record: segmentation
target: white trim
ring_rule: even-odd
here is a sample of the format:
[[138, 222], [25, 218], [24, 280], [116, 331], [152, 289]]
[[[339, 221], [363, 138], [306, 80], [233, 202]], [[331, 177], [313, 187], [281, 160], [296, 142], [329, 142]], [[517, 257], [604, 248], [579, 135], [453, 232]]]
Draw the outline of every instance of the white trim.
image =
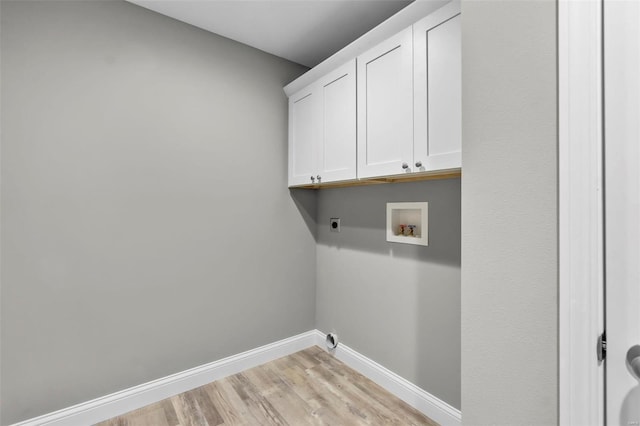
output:
[[[156, 380], [99, 398], [51, 413], [18, 423], [11, 426], [73, 426], [81, 424], [94, 424], [159, 401], [172, 396], [192, 389], [310, 347], [316, 345], [326, 350], [325, 334], [317, 330], [313, 330], [270, 344]], [[430, 418], [443, 425], [459, 426], [461, 422], [461, 412], [401, 377], [341, 343], [333, 353], [339, 360], [381, 386]]]
[[[284, 87], [285, 95], [290, 96], [317, 80], [338, 67], [353, 59], [385, 40], [410, 26], [427, 15], [446, 5], [450, 1], [444, 0], [416, 0], [377, 26], [308, 71]], [[460, 0], [450, 0], [455, 3]]]
[[206, 384], [307, 348], [316, 344], [316, 334], [313, 330], [304, 333], [210, 363], [137, 386], [61, 410], [12, 425], [15, 426], [34, 426], [38, 425], [63, 426], [74, 426], [82, 424], [94, 424], [162, 400], [172, 396]]
[[596, 341], [603, 328], [603, 252], [602, 157], [601, 0], [578, 1], [572, 0], [560, 0], [558, 7], [559, 59], [559, 308], [559, 423], [563, 425], [604, 425], [604, 382], [603, 369], [596, 359]]
[[[340, 342], [338, 347], [332, 352], [336, 358], [360, 373], [421, 412], [431, 419], [444, 426], [460, 426], [462, 417], [460, 411], [384, 367]], [[326, 335], [316, 329], [317, 345], [326, 349], [325, 339]]]

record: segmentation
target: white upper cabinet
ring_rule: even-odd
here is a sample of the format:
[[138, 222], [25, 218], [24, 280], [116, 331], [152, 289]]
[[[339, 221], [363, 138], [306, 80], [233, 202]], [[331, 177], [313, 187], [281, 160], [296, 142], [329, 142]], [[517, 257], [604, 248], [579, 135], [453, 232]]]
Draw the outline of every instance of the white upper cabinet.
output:
[[377, 44], [368, 44], [359, 56], [316, 80], [289, 98], [289, 185], [293, 186], [401, 175], [409, 177], [417, 173], [429, 174], [461, 168], [461, 29], [460, 2], [452, 1], [404, 30]]
[[358, 134], [357, 138], [358, 156], [358, 177], [363, 178], [398, 174], [410, 172], [413, 158], [413, 44], [412, 28], [410, 27], [367, 51], [357, 58], [358, 78], [358, 102]]
[[356, 178], [356, 69], [355, 58], [289, 98], [289, 186], [315, 184], [354, 179]]
[[319, 115], [320, 124], [317, 157], [317, 174], [321, 182], [329, 182], [356, 179], [356, 67], [354, 59], [319, 80], [317, 85], [318, 89], [318, 98], [320, 102]]
[[417, 171], [431, 171], [457, 168], [461, 167], [461, 56], [460, 13], [459, 4], [452, 4], [414, 24], [414, 166]]
[[317, 144], [318, 137], [317, 102], [318, 94], [314, 84], [289, 97], [289, 186], [309, 184], [316, 180]]

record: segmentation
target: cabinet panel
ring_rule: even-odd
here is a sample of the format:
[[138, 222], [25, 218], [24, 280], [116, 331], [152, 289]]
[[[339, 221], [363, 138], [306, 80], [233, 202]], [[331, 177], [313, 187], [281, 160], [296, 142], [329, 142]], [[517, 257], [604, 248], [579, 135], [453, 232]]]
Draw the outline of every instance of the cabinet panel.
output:
[[413, 119], [412, 44], [412, 29], [408, 28], [358, 57], [358, 178], [398, 174], [412, 171], [401, 167], [404, 162], [411, 166], [413, 154], [413, 134], [412, 123]]
[[311, 183], [311, 176], [315, 176], [316, 168], [317, 132], [317, 92], [310, 86], [289, 99], [289, 186], [294, 185], [307, 184]]
[[428, 77], [429, 115], [428, 123], [429, 156], [436, 156], [460, 151], [461, 147], [461, 53], [460, 14], [450, 20], [429, 31], [427, 36], [428, 46]]
[[460, 17], [459, 9], [450, 11], [450, 17], [435, 16], [428, 17], [414, 25], [414, 44], [415, 48], [414, 79], [415, 92], [414, 105], [414, 161], [422, 163], [422, 170], [428, 171], [461, 167], [461, 62]]
[[355, 59], [319, 80], [320, 95], [322, 100], [321, 129], [320, 141], [318, 147], [318, 172], [321, 176], [323, 182], [356, 179], [356, 70]]

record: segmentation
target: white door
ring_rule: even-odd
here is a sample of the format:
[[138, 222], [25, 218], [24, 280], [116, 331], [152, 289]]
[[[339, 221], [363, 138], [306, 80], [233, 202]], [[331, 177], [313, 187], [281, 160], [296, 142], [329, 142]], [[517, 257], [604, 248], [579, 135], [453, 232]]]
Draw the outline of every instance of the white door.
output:
[[321, 123], [317, 155], [318, 173], [321, 182], [329, 182], [356, 179], [356, 63], [355, 58], [318, 81], [318, 95], [322, 102], [320, 119]]
[[415, 171], [427, 171], [457, 168], [461, 167], [461, 22], [459, 3], [451, 3], [444, 13], [431, 15], [414, 24], [414, 164]]
[[312, 84], [289, 98], [289, 149], [288, 153], [289, 159], [289, 186], [311, 184], [316, 181], [316, 151], [318, 135], [317, 110], [317, 91]]
[[604, 72], [605, 186], [606, 318], [607, 349], [606, 364], [606, 408], [608, 425], [640, 425], [640, 269], [640, 1], [604, 0]]
[[413, 70], [412, 28], [410, 27], [374, 47], [357, 58], [358, 76], [358, 136], [358, 177], [362, 178], [407, 173], [412, 171], [413, 153]]

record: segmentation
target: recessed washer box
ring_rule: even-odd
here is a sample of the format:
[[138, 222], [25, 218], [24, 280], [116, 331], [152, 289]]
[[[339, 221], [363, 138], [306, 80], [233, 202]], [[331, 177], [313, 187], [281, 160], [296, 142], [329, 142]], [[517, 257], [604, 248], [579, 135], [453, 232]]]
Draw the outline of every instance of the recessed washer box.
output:
[[401, 203], [387, 203], [387, 213], [386, 236], [387, 241], [392, 242], [428, 246], [428, 202], [403, 202]]

